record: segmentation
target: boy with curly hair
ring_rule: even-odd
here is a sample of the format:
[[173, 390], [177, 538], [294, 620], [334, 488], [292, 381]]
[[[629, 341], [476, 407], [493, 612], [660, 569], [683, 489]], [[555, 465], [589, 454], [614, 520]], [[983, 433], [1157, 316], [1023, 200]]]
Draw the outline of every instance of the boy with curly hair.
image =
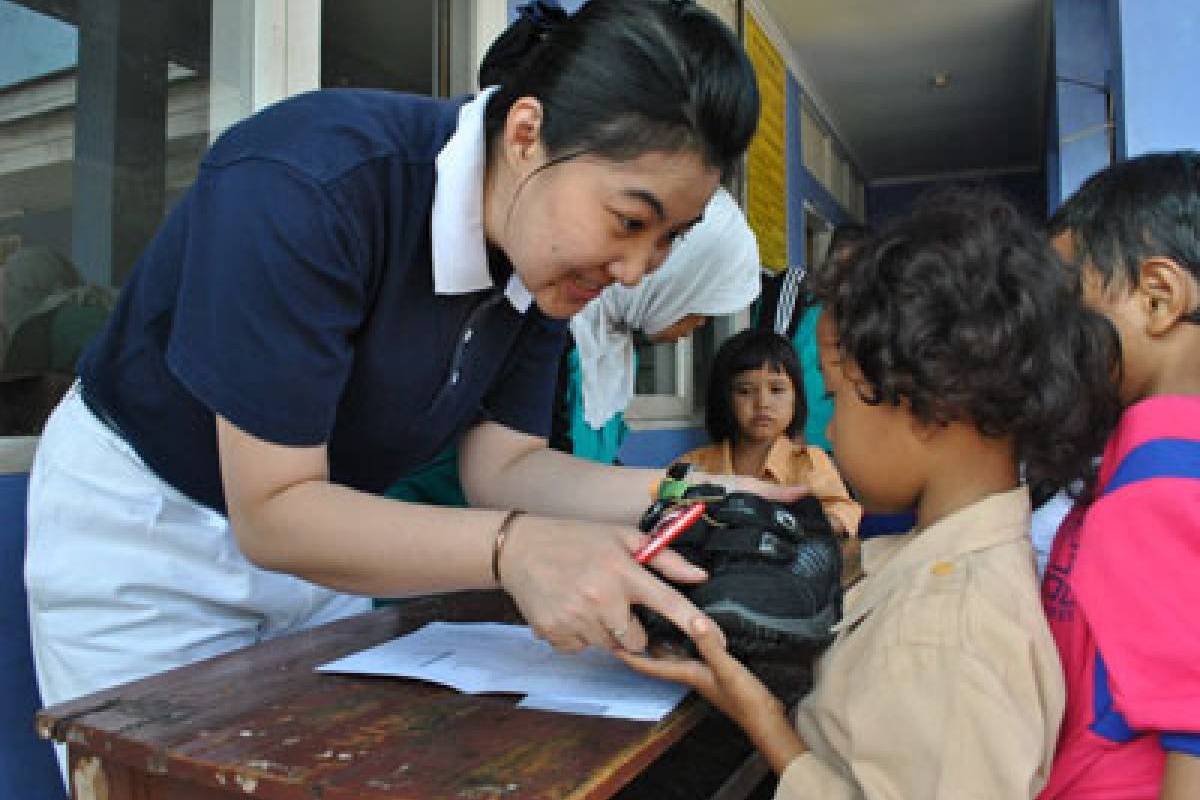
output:
[[1194, 615], [1200, 599], [1200, 341], [1200, 153], [1177, 152], [1147, 155], [1110, 166], [1087, 181], [1050, 220], [1053, 243], [1066, 260], [1078, 267], [1085, 301], [1109, 319], [1120, 338], [1119, 395], [1124, 411], [1104, 450], [1095, 501], [1069, 515], [1055, 538], [1043, 586], [1043, 600], [1066, 675], [1067, 705], [1052, 774], [1043, 798], [1146, 800], [1200, 797], [1200, 634]]
[[694, 617], [688, 630], [703, 660], [622, 654], [633, 668], [690, 684], [743, 727], [780, 777], [778, 798], [1034, 798], [1047, 778], [1064, 702], [1063, 676], [1039, 600], [1029, 533], [1030, 503], [1018, 464], [1032, 477], [1064, 485], [1086, 475], [1103, 438], [1113, 351], [1104, 319], [1083, 308], [1048, 244], [1005, 200], [991, 194], [960, 192], [929, 199], [864, 244], [849, 263], [818, 278], [816, 289], [825, 306], [820, 326], [823, 371], [835, 408], [828, 430], [838, 465], [868, 512], [917, 511], [914, 530], [863, 542], [864, 578], [848, 591], [836, 638], [818, 663], [815, 686], [797, 708], [793, 723], [779, 699], [726, 651], [711, 619]]

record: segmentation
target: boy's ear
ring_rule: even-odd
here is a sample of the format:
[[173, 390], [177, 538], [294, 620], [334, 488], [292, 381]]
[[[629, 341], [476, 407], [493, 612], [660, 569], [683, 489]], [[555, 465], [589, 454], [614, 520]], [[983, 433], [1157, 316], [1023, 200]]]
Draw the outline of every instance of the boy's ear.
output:
[[1137, 290], [1142, 296], [1143, 309], [1147, 319], [1147, 332], [1152, 335], [1161, 335], [1169, 331], [1186, 315], [1196, 310], [1200, 302], [1200, 289], [1190, 271], [1173, 259], [1157, 256], [1148, 259], [1139, 266]]
[[543, 123], [543, 106], [537, 98], [530, 96], [523, 96], [515, 100], [508, 110], [502, 135], [502, 145], [505, 158], [517, 173], [523, 175], [540, 165], [544, 157], [541, 135]]

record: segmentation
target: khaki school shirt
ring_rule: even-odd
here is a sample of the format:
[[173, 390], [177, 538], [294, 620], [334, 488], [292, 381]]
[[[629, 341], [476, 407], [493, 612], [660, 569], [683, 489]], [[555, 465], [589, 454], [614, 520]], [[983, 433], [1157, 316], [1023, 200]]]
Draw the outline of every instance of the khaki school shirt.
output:
[[796, 709], [797, 728], [811, 750], [793, 760], [781, 776], [776, 798], [935, 800], [1035, 797], [1048, 775], [1066, 695], [1057, 653], [1040, 605], [1029, 531], [1030, 517], [1028, 492], [1023, 488], [985, 498], [918, 533], [873, 538], [862, 544], [866, 577], [848, 592], [836, 640], [818, 663], [815, 688]]
[[[851, 535], [856, 532], [863, 513], [860, 505], [851, 499], [847, 489], [831, 459], [821, 448], [796, 443], [782, 435], [776, 441], [769, 452], [761, 474], [752, 477], [785, 486], [803, 484], [809, 487], [811, 493], [821, 504], [827, 516], [842, 522], [846, 532]], [[693, 464], [703, 471], [717, 475], [734, 475], [734, 469], [731, 444], [727, 441], [692, 450], [680, 457], [679, 461]]]

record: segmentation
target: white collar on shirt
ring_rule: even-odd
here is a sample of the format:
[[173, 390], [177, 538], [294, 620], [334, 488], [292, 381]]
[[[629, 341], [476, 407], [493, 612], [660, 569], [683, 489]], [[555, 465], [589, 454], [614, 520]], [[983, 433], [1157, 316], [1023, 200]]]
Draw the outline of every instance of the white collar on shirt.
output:
[[[486, 160], [484, 113], [488, 99], [497, 87], [488, 87], [460, 108], [457, 129], [438, 154], [435, 162], [436, 178], [431, 221], [432, 263], [435, 294], [461, 294], [488, 289], [494, 285], [488, 267], [483, 215], [483, 185]], [[505, 289], [505, 295], [516, 310], [525, 314], [534, 299], [514, 270]]]

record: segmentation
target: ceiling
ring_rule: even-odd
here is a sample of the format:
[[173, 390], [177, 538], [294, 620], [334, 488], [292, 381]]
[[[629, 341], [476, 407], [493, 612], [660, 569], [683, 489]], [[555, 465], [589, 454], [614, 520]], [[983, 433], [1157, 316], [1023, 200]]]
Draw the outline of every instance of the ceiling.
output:
[[[1044, 109], [1049, 29], [1047, 0], [761, 0], [791, 46], [800, 80], [869, 183], [887, 183], [934, 176], [1036, 170], [1041, 164], [1044, 147]], [[934, 88], [932, 78], [938, 72], [949, 74], [946, 88]]]

